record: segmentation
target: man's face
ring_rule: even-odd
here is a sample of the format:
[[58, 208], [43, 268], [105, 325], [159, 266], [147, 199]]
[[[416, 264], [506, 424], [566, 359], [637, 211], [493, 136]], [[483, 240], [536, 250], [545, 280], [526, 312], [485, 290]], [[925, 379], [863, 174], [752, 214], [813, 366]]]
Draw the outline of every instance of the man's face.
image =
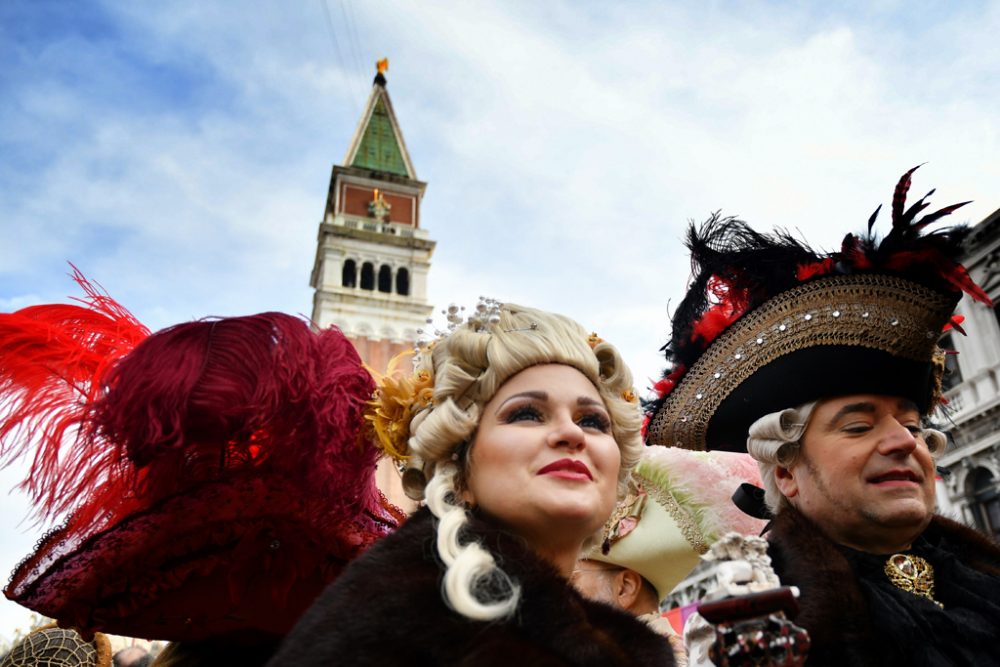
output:
[[923, 530], [930, 520], [935, 504], [935, 469], [932, 456], [922, 435], [919, 411], [910, 401], [879, 395], [853, 395], [820, 401], [813, 412], [801, 442], [801, 457], [790, 469], [778, 468], [776, 478], [780, 490], [800, 512], [815, 523], [834, 541], [861, 550], [876, 553], [895, 551], [907, 547]]

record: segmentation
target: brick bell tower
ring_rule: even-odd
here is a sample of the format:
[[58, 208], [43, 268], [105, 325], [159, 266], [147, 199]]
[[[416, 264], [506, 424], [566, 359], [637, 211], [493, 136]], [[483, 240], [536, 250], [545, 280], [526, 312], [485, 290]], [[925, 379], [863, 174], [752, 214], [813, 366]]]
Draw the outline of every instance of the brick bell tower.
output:
[[427, 183], [418, 181], [386, 88], [387, 59], [379, 60], [372, 90], [342, 165], [334, 165], [324, 215], [319, 227], [317, 251], [310, 284], [315, 289], [312, 319], [321, 328], [336, 324], [355, 345], [364, 361], [375, 370], [384, 371], [390, 359], [399, 352], [413, 348], [418, 329], [424, 326], [433, 309], [426, 299], [427, 277], [435, 244], [420, 225], [420, 204]]

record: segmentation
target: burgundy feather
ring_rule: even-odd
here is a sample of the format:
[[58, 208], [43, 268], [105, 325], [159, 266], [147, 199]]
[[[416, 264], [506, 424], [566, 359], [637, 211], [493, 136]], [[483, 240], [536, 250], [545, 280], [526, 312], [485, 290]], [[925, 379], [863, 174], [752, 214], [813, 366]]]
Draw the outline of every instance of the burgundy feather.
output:
[[[302, 319], [276, 313], [185, 323], [151, 335], [120, 306], [77, 275], [87, 295], [80, 305], [46, 305], [0, 316], [0, 443], [4, 459], [35, 457], [26, 485], [37, 498], [41, 517], [69, 514], [64, 526], [50, 534], [16, 572], [5, 594], [26, 606], [83, 629], [123, 628], [141, 636], [154, 632], [196, 639], [238, 624], [285, 633], [304, 608], [349, 560], [404, 519], [380, 494], [374, 480], [377, 449], [362, 440], [363, 410], [375, 387], [351, 343], [336, 328], [314, 333]], [[160, 603], [193, 609], [205, 618], [195, 631], [156, 607]], [[231, 618], [232, 600], [255, 605], [246, 616]], [[125, 585], [131, 594], [119, 598], [115, 587]]]
[[892, 224], [893, 228], [897, 228], [903, 225], [903, 208], [905, 204], [905, 200], [912, 181], [912, 175], [923, 163], [908, 170], [899, 180], [894, 190], [892, 205]]
[[315, 334], [303, 320], [277, 313], [186, 323], [150, 335], [125, 309], [77, 275], [87, 294], [83, 305], [39, 305], [0, 317], [0, 452], [7, 463], [18, 457], [32, 456], [32, 466], [24, 485], [35, 500], [38, 518], [51, 518], [73, 511], [68, 528], [107, 525], [185, 489], [233, 475], [280, 475], [300, 482], [304, 498], [322, 499], [322, 512], [332, 522], [370, 510], [381, 516], [381, 500], [373, 478], [377, 450], [360, 442], [362, 411], [375, 386], [352, 345], [335, 328]]
[[729, 302], [712, 305], [692, 327], [691, 341], [700, 341], [705, 345], [712, 341], [742, 315], [743, 311], [739, 309]]
[[[964, 316], [958, 315], [954, 315], [951, 319], [943, 328], [944, 333], [953, 329], [954, 329], [964, 336], [968, 335], [967, 334], [961, 325], [964, 321]], [[957, 354], [957, 352], [953, 350], [946, 350], [946, 353], [951, 354]]]
[[867, 231], [870, 236], [873, 228], [882, 207], [880, 203], [870, 217], [867, 223]]
[[930, 203], [925, 201], [926, 197], [933, 193], [935, 190], [931, 190], [928, 194], [910, 206], [902, 216], [902, 226], [909, 226], [918, 214], [928, 207]]
[[275, 474], [301, 481], [304, 496], [322, 498], [330, 514], [359, 513], [378, 497], [372, 479], [377, 451], [359, 444], [363, 408], [375, 387], [354, 349], [338, 330], [313, 333], [303, 320], [276, 312], [257, 315], [181, 324], [154, 335], [117, 367], [109, 380], [109, 394], [97, 407], [95, 420], [102, 435], [123, 447], [123, 456], [144, 473], [137, 478], [138, 492], [150, 503], [198, 483], [240, 473]]
[[829, 274], [833, 271], [835, 264], [832, 258], [826, 258], [822, 260], [803, 264], [799, 264], [796, 270], [796, 276], [798, 280], [803, 281], [813, 278]]

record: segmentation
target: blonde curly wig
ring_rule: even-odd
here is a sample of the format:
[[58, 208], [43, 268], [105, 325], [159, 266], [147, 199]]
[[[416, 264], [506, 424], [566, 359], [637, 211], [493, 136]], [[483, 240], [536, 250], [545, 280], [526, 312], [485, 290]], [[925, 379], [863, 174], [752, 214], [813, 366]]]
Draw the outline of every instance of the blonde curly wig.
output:
[[[446, 568], [443, 589], [444, 600], [459, 613], [479, 621], [507, 617], [516, 609], [519, 592], [516, 582], [509, 581], [486, 549], [476, 542], [462, 543], [461, 532], [468, 516], [458, 497], [463, 488], [469, 452], [484, 406], [507, 380], [524, 369], [541, 364], [558, 363], [576, 368], [596, 386], [612, 421], [612, 433], [622, 454], [617, 496], [624, 497], [627, 480], [642, 451], [640, 409], [633, 390], [631, 373], [615, 348], [564, 316], [505, 303], [487, 325], [480, 320], [466, 322], [422, 354], [414, 377], [430, 378], [433, 386], [431, 401], [415, 401], [406, 413], [409, 418], [408, 438], [404, 451], [386, 451], [405, 461], [404, 489], [411, 498], [424, 500], [438, 520], [437, 550]], [[504, 589], [509, 593], [489, 599], [482, 591]], [[584, 547], [588, 547], [600, 536], [596, 533]]]

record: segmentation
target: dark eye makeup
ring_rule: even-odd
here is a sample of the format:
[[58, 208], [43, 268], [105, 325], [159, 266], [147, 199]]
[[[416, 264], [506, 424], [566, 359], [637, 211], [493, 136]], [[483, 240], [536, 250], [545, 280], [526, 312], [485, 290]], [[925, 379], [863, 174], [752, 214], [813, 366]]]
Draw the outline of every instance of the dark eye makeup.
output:
[[601, 412], [593, 412], [582, 415], [576, 422], [583, 428], [593, 429], [605, 433], [609, 431], [611, 426], [609, 418]]
[[[502, 415], [502, 422], [509, 424], [528, 421], [542, 422], [545, 418], [545, 414], [541, 407], [529, 403], [514, 406]], [[582, 428], [606, 433], [610, 431], [611, 425], [609, 417], [601, 411], [591, 410], [575, 416], [576, 423]]]
[[532, 405], [528, 404], [524, 405], [516, 406], [505, 415], [504, 420], [505, 423], [513, 423], [523, 421], [541, 421], [542, 415], [539, 409]]

